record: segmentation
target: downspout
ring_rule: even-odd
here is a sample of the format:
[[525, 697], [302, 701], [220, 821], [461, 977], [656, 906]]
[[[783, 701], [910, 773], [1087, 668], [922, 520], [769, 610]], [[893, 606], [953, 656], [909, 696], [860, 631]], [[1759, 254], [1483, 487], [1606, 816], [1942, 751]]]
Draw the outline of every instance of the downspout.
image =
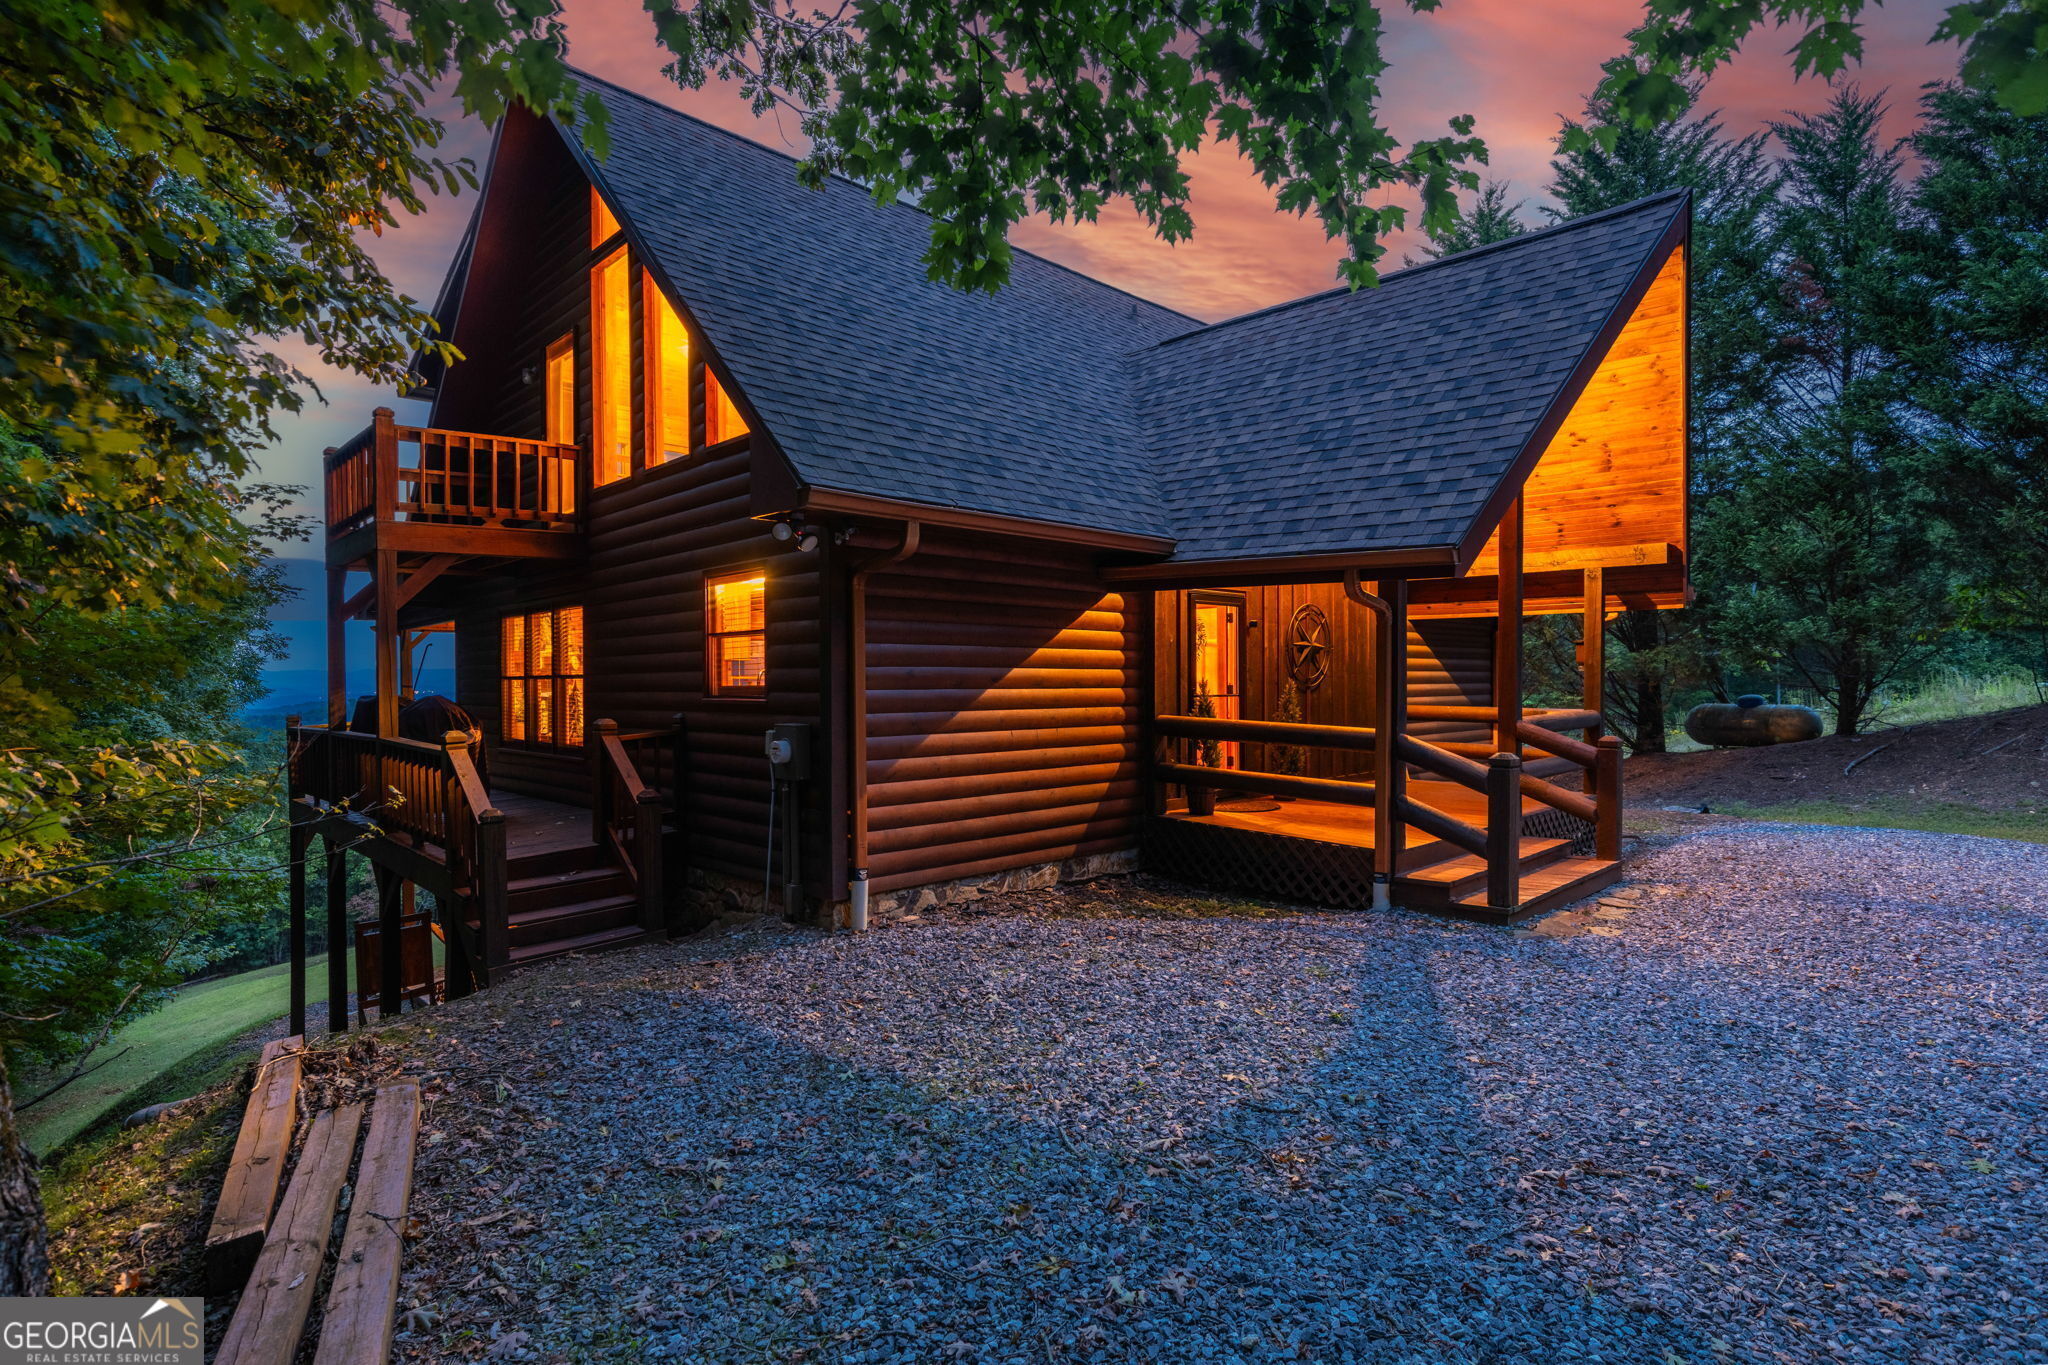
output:
[[1360, 571], [1354, 568], [1344, 571], [1343, 586], [1347, 598], [1373, 612], [1378, 621], [1380, 646], [1375, 669], [1376, 741], [1374, 747], [1374, 834], [1372, 902], [1375, 911], [1391, 908], [1391, 887], [1398, 867], [1398, 812], [1395, 779], [1400, 726], [1393, 713], [1395, 692], [1392, 681], [1396, 655], [1405, 652], [1405, 642], [1392, 639], [1394, 611], [1384, 599], [1366, 591], [1360, 581]]
[[921, 537], [921, 523], [914, 519], [905, 521], [900, 545], [865, 561], [851, 574], [848, 651], [850, 712], [848, 734], [850, 815], [849, 926], [853, 933], [864, 933], [868, 926], [868, 851], [869, 827], [867, 760], [868, 721], [867, 692], [867, 580], [872, 573], [899, 565], [917, 553]]

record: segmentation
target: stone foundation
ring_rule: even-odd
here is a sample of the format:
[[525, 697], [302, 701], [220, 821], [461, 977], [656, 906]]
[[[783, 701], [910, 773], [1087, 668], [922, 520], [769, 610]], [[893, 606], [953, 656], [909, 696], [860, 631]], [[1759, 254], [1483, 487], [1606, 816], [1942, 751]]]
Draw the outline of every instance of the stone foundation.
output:
[[[872, 895], [869, 904], [869, 926], [913, 917], [933, 909], [972, 902], [985, 897], [1048, 888], [1057, 884], [1136, 872], [1140, 866], [1137, 848], [1089, 855]], [[830, 922], [837, 928], [848, 924], [848, 906], [844, 901], [830, 906]]]

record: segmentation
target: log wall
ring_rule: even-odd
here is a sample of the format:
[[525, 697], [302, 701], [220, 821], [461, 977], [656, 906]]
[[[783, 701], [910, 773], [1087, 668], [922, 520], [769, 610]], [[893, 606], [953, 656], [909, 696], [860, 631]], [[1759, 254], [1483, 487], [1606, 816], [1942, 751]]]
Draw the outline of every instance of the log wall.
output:
[[[750, 519], [751, 452], [742, 440], [591, 490], [586, 506], [587, 556], [576, 563], [500, 562], [442, 577], [407, 609], [406, 622], [454, 621], [458, 698], [485, 726], [494, 787], [552, 799], [587, 802], [591, 769], [588, 749], [541, 749], [500, 742], [499, 623], [505, 615], [575, 605], [585, 610], [587, 715], [615, 719], [624, 730], [663, 728], [684, 717], [682, 820], [691, 866], [758, 884], [762, 876], [769, 782], [762, 734], [780, 720], [811, 722], [821, 768], [829, 751], [820, 685], [821, 551], [805, 554], [771, 539], [767, 524]], [[483, 311], [492, 327], [450, 371], [434, 414], [436, 424], [510, 435], [542, 436], [545, 414], [544, 357], [550, 342], [573, 331], [577, 349], [577, 440], [586, 451], [591, 443], [591, 368], [589, 204], [587, 182], [550, 131], [535, 135], [531, 121], [513, 121], [506, 136], [537, 137], [504, 154], [509, 179], [494, 178], [469, 286], [472, 293], [513, 281], [519, 307]], [[705, 576], [755, 566], [766, 568], [767, 698], [720, 699], [707, 695], [703, 629]], [[824, 781], [809, 783], [803, 816], [806, 872], [821, 895], [829, 812]], [[643, 449], [642, 365], [635, 363], [635, 447]], [[635, 345], [643, 335], [638, 260], [632, 262]], [[692, 413], [701, 434], [701, 378]], [[462, 332], [473, 331], [466, 305]]]
[[928, 531], [918, 553], [898, 567], [873, 574], [867, 588], [867, 688], [870, 886], [880, 892], [1133, 847], [1137, 840], [1143, 797], [1138, 725], [1148, 633], [1146, 594], [1107, 592], [1096, 579], [1090, 554], [1053, 545]]

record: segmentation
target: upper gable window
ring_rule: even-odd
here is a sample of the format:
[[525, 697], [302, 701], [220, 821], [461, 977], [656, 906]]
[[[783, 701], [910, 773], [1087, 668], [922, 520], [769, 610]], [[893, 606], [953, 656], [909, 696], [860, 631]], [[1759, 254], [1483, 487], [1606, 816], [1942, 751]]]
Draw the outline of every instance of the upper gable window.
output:
[[590, 246], [593, 250], [604, 245], [621, 231], [620, 224], [595, 186], [590, 186], [589, 193]]
[[550, 345], [546, 354], [545, 379], [545, 439], [552, 444], [575, 445], [575, 358], [574, 339], [572, 334], [563, 336]]
[[642, 270], [642, 312], [645, 322], [648, 465], [684, 458], [691, 450], [690, 376], [690, 344], [688, 330], [650, 272]]
[[747, 434], [749, 429], [740, 413], [708, 365], [704, 372], [705, 394], [705, 441], [707, 445], [715, 445]]
[[591, 309], [593, 340], [593, 457], [590, 474], [598, 486], [628, 477], [632, 472], [632, 347], [629, 261], [623, 246], [599, 262], [591, 271]]

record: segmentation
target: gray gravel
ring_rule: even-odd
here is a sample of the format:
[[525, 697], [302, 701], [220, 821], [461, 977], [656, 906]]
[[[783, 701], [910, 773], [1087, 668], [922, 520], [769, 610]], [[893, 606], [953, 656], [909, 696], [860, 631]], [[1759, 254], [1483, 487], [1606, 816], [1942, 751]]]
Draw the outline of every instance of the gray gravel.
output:
[[850, 940], [761, 924], [709, 939], [560, 965], [386, 1033], [433, 1079], [399, 1351], [432, 1359], [770, 1361], [2035, 1361], [2048, 1359], [2043, 1018], [2048, 1016], [2048, 847], [1913, 833], [1731, 824], [1669, 840], [1634, 862], [1629, 886], [1577, 932], [1511, 932], [1402, 914], [1230, 913], [1147, 883], [1050, 892]]

